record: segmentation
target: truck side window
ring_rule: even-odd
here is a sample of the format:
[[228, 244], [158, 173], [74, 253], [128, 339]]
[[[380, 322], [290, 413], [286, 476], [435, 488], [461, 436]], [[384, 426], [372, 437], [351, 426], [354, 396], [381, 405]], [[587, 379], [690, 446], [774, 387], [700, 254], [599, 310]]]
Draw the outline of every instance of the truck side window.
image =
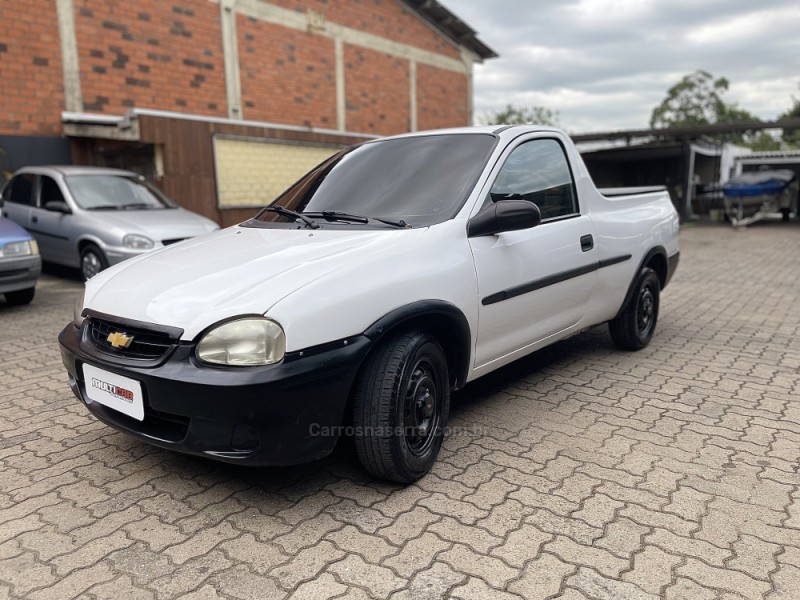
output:
[[47, 203], [52, 201], [65, 202], [64, 196], [55, 180], [48, 176], [42, 175], [40, 189], [38, 206], [43, 208]]
[[498, 175], [491, 189], [491, 199], [496, 202], [505, 199], [524, 199], [534, 203], [539, 207], [543, 220], [567, 216], [578, 213], [578, 204], [570, 168], [562, 146], [559, 142], [553, 139], [537, 139], [523, 143], [512, 151]]
[[12, 203], [31, 206], [33, 203], [33, 185], [35, 176], [31, 174], [22, 174], [15, 177], [11, 182], [9, 186], [10, 190], [7, 200]]

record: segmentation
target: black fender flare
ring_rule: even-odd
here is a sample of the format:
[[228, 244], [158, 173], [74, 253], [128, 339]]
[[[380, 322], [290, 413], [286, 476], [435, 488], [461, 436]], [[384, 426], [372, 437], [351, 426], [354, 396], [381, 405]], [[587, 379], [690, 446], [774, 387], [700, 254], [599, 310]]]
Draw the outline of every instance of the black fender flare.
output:
[[[652, 248], [644, 255], [633, 275], [624, 299], [614, 318], [618, 317], [623, 311], [628, 304], [635, 291], [634, 287], [640, 272], [654, 257], [659, 256], [663, 258], [665, 266], [669, 266], [669, 258], [665, 248], [659, 245]], [[662, 283], [661, 288], [665, 287], [670, 275], [668, 272], [663, 274], [659, 274], [659, 278]]]
[[377, 320], [362, 333], [372, 341], [373, 345], [393, 330], [416, 321], [423, 322], [433, 327], [436, 333], [447, 334], [448, 340], [443, 340], [448, 358], [456, 365], [452, 379], [452, 388], [457, 389], [464, 385], [468, 376], [471, 356], [472, 338], [469, 322], [463, 312], [453, 304], [443, 300], [421, 300], [396, 308]]

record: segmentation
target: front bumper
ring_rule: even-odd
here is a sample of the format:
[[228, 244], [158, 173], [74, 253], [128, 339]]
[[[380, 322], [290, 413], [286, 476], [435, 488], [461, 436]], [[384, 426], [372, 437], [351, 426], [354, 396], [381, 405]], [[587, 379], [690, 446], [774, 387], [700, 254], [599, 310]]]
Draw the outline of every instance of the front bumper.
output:
[[[353, 381], [371, 343], [364, 335], [299, 353], [291, 353], [279, 364], [253, 368], [211, 367], [198, 364], [194, 356], [194, 344], [181, 343], [157, 366], [132, 366], [98, 349], [84, 337], [83, 329], [71, 323], [59, 335], [62, 360], [69, 373], [70, 388], [97, 418], [116, 429], [160, 447], [238, 464], [255, 465], [289, 465], [318, 459], [330, 453], [336, 445]], [[92, 401], [87, 397], [83, 372], [84, 363], [139, 381], [143, 390], [145, 418], [139, 421]]]
[[27, 289], [35, 287], [37, 279], [41, 272], [41, 259], [40, 255], [33, 255], [31, 256], [4, 258], [0, 259], [0, 293], [11, 292]]

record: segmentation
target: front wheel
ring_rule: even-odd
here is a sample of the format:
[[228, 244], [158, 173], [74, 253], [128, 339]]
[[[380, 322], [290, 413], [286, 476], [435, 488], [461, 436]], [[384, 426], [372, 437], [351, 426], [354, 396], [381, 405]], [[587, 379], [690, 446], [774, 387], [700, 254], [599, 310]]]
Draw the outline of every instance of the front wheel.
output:
[[82, 278], [87, 281], [96, 275], [101, 271], [108, 267], [108, 262], [100, 248], [93, 244], [89, 244], [83, 248], [80, 255], [81, 259], [80, 266]]
[[402, 483], [411, 483], [427, 473], [435, 461], [443, 440], [443, 430], [449, 413], [450, 393], [447, 360], [439, 342], [433, 337], [420, 330], [398, 335], [382, 345], [367, 361], [356, 385], [354, 404], [354, 441], [359, 459], [366, 470], [376, 477]]
[[633, 293], [621, 313], [609, 323], [610, 334], [615, 344], [622, 349], [629, 350], [639, 350], [648, 345], [654, 333], [658, 316], [660, 292], [660, 281], [654, 270], [646, 266], [640, 272], [634, 285]]
[[7, 304], [11, 306], [18, 306], [28, 304], [33, 300], [35, 293], [35, 287], [11, 292], [6, 292], [5, 295]]

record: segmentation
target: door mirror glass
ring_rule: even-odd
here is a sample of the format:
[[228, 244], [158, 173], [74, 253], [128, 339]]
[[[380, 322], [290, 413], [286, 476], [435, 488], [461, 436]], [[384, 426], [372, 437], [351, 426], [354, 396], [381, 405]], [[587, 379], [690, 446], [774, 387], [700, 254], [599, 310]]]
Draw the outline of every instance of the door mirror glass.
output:
[[541, 222], [541, 214], [537, 204], [524, 200], [511, 199], [493, 202], [484, 208], [468, 222], [468, 237], [477, 237], [497, 234], [502, 232], [526, 229], [536, 226]]
[[48, 211], [60, 213], [65, 214], [71, 214], [72, 212], [68, 205], [63, 201], [52, 200], [45, 203], [44, 208]]

